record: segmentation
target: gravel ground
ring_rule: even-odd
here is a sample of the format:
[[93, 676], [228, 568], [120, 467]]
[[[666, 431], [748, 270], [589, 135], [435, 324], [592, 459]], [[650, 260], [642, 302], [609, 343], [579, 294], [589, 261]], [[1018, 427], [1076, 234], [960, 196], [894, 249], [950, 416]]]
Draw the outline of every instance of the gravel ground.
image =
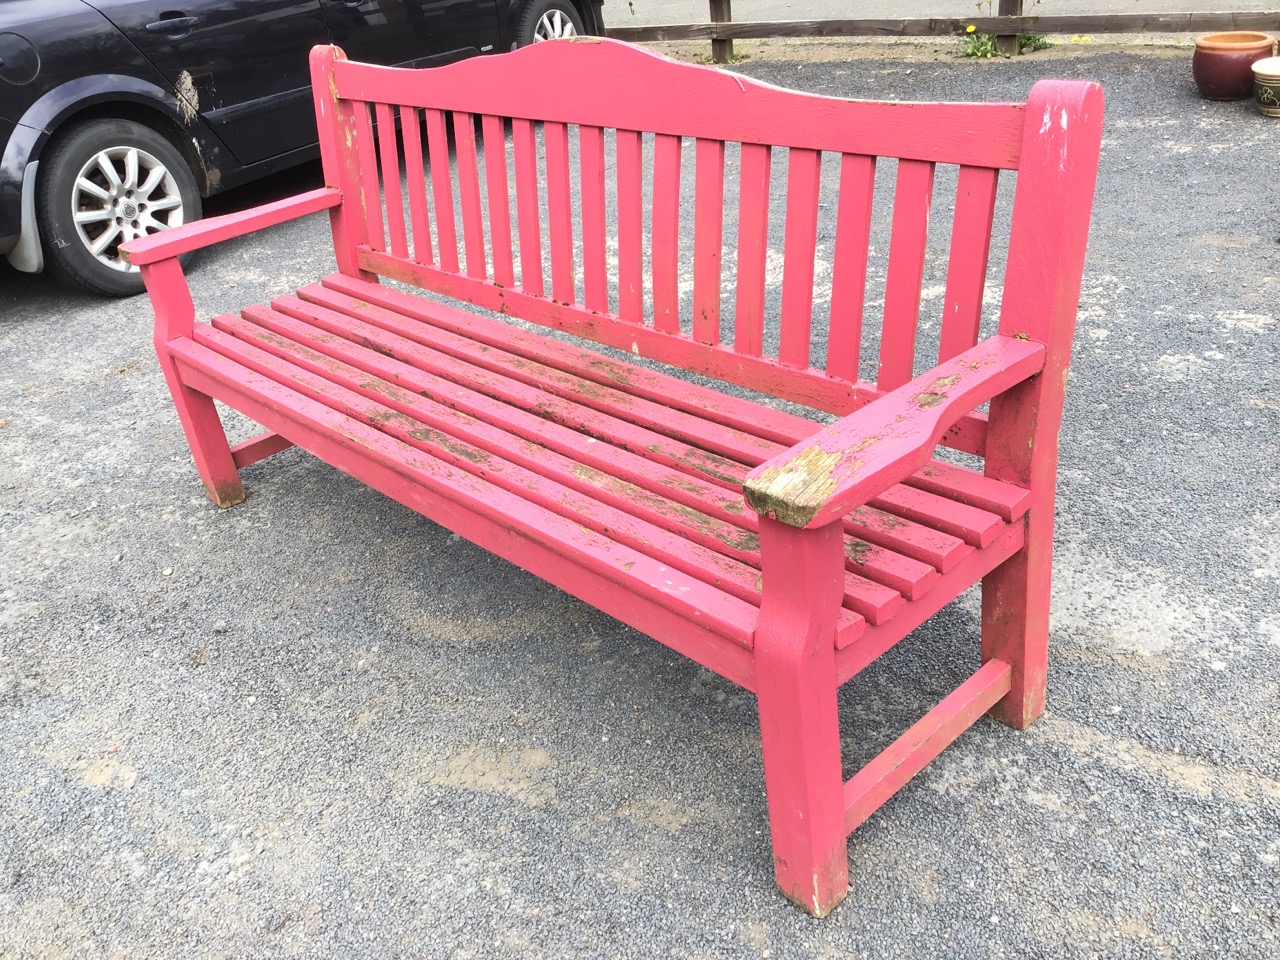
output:
[[[1280, 611], [1280, 393], [1275, 166], [1280, 129], [1244, 104], [1204, 104], [1190, 85], [1188, 57], [1103, 54], [981, 63], [926, 58], [804, 62], [755, 56], [737, 69], [753, 77], [827, 94], [918, 99], [1021, 99], [1041, 74], [1099, 79], [1110, 99], [1103, 162], [1063, 438], [1049, 713], [1025, 734], [982, 720], [850, 839], [850, 896], [828, 920], [809, 920], [773, 890], [753, 698], [713, 675], [294, 450], [244, 471], [250, 500], [224, 512], [204, 500], [151, 351], [148, 303], [87, 300], [40, 278], [0, 271], [0, 736], [0, 955], [7, 957], [940, 957], [1277, 957], [1278, 942]], [[978, 620], [971, 601], [934, 620], [841, 693], [847, 763], [857, 766], [913, 721], [971, 667]], [[206, 253], [191, 274], [200, 310], [208, 314], [281, 293], [330, 269], [324, 219], [311, 218]], [[315, 184], [310, 168], [214, 204], [216, 212]]]

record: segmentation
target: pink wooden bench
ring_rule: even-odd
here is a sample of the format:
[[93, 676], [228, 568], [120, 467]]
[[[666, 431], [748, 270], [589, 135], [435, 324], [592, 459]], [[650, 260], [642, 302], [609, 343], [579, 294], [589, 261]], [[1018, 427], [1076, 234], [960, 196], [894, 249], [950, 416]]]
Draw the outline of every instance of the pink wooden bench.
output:
[[[156, 347], [205, 489], [220, 507], [243, 500], [239, 469], [294, 444], [757, 694], [776, 879], [785, 896], [823, 916], [846, 895], [848, 834], [984, 712], [1022, 729], [1044, 710], [1057, 441], [1099, 151], [1102, 94], [1090, 83], [1042, 81], [1025, 104], [909, 104], [845, 101], [781, 90], [714, 69], [675, 63], [617, 42], [550, 43], [433, 70], [407, 71], [349, 62], [333, 47], [311, 54], [327, 188], [130, 243], [156, 308]], [[842, 776], [836, 689], [980, 579], [983, 621], [972, 676], [849, 781]], [[198, 325], [178, 255], [318, 210], [329, 210], [337, 272], [291, 294]], [[951, 228], [935, 353], [916, 349], [937, 166], [953, 165], [942, 231]], [[997, 332], [979, 339], [1000, 172], [1017, 172], [1012, 215]], [[895, 173], [883, 308], [867, 292], [876, 169]], [[231, 447], [214, 408], [216, 398], [266, 427], [262, 437]], [[939, 444], [983, 458], [981, 470], [934, 459]], [[834, 250], [819, 244], [820, 203], [833, 199]], [[785, 201], [770, 209], [771, 167], [786, 164]], [[621, 358], [632, 354], [700, 375], [700, 383]], [[765, 402], [699, 385], [710, 379], [789, 402]], [[780, 270], [768, 243], [771, 212], [784, 239]], [[879, 350], [875, 383], [859, 378], [859, 358]], [[816, 264], [829, 264], [829, 287], [815, 283]]]

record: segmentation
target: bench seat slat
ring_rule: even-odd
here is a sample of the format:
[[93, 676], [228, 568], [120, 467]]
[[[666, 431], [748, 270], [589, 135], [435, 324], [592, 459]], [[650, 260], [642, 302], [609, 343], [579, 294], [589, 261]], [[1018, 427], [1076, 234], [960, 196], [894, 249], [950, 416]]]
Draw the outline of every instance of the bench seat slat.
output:
[[[506, 323], [443, 304], [432, 303], [382, 285], [335, 274], [324, 279], [322, 288], [343, 294], [351, 299], [387, 307], [395, 312], [545, 364], [601, 384], [625, 382], [628, 390], [637, 396], [700, 415], [721, 424], [789, 445], [815, 431], [820, 425], [805, 418], [612, 358], [531, 332], [519, 330]], [[322, 295], [320, 285], [308, 285], [298, 292], [308, 299]]]
[[[613, 386], [600, 385], [492, 347], [481, 346], [458, 334], [436, 329], [430, 336], [429, 344], [473, 365], [506, 375], [565, 399], [576, 399], [604, 413], [754, 467], [786, 446], [726, 428], [626, 393], [620, 384]], [[870, 501], [871, 505], [957, 536], [974, 546], [988, 546], [1002, 522], [998, 515], [918, 489], [902, 486]], [[372, 320], [385, 317], [386, 312], [367, 307], [354, 311]], [[411, 338], [423, 343], [429, 327], [406, 331]]]
[[[759, 411], [759, 420], [773, 428], [769, 435], [787, 446], [812, 434], [820, 426], [809, 420], [737, 399], [652, 371], [643, 370], [613, 360], [442, 305], [428, 304], [381, 286], [334, 276], [322, 286], [303, 287], [298, 293], [309, 301], [342, 311], [348, 316], [376, 322], [389, 331], [426, 339], [430, 328], [412, 321], [433, 322], [449, 332], [469, 332], [491, 351], [504, 344], [523, 357], [574, 370], [584, 377], [615, 386], [621, 384], [643, 396], [677, 395], [686, 388], [694, 399], [705, 396], [706, 410], [715, 410], [716, 419], [748, 422], [752, 408]], [[626, 447], [661, 459], [679, 469], [697, 469], [709, 479], [728, 485], [740, 484], [746, 470], [736, 462], [674, 442], [662, 435], [602, 418], [598, 412], [577, 408], [565, 422], [605, 438], [612, 438]], [[849, 531], [857, 536], [926, 563], [945, 573], [966, 553], [964, 540], [896, 516], [865, 508], [850, 518]], [[993, 490], [1008, 486], [967, 470], [970, 481]], [[547, 399], [536, 380], [524, 388], [536, 403]], [[350, 327], [349, 318], [334, 323], [335, 331]], [[397, 310], [378, 310], [377, 303], [393, 305]], [[342, 292], [349, 290], [369, 299], [363, 300]], [[461, 371], [455, 375], [464, 380], [468, 373]], [[506, 343], [500, 336], [507, 330]]]
[[629, 423], [636, 424], [718, 455], [745, 463], [764, 459], [781, 449], [780, 445], [740, 430], [709, 424], [705, 419], [626, 392], [623, 384], [600, 384], [493, 346], [478, 343], [466, 336], [434, 327], [404, 323], [392, 313], [367, 306], [353, 309], [355, 315], [380, 325], [388, 322], [402, 335], [473, 365], [537, 387], [551, 395], [574, 400]]
[[381, 492], [430, 517], [449, 517], [449, 527], [463, 536], [644, 632], [750, 689], [755, 687], [750, 649], [757, 608], [562, 517], [533, 507], [525, 500], [337, 412], [187, 339], [167, 346], [187, 384], [209, 395], [219, 397], [261, 424]]
[[[754, 534], [758, 523], [738, 492], [659, 464], [547, 418], [535, 392], [526, 387], [524, 404], [503, 401], [473, 390], [464, 383], [442, 378], [429, 371], [430, 359], [420, 350], [413, 365], [366, 346], [346, 341], [309, 324], [323, 316], [324, 309], [288, 297], [275, 300], [273, 312], [260, 307], [246, 309], [245, 316], [270, 330], [362, 371], [428, 396], [463, 414], [497, 427], [512, 436], [547, 448], [591, 469], [604, 472], [620, 482]], [[846, 544], [850, 570], [916, 600], [937, 578], [932, 565], [853, 537]], [[752, 543], [745, 561], [759, 567], [758, 543]], [[374, 327], [371, 342], [385, 344], [387, 335]], [[518, 402], [521, 395], [520, 385], [506, 397]], [[359, 337], [364, 328], [357, 320], [350, 330]], [[702, 541], [713, 549], [721, 549], [714, 538]], [[545, 460], [534, 458], [533, 469], [547, 466]], [[446, 367], [458, 363], [444, 357]]]
[[[700, 523], [706, 538], [723, 537], [720, 553], [660, 528], [618, 507], [626, 498], [609, 489], [600, 471], [579, 471], [590, 479], [579, 485], [593, 491], [589, 497], [544, 475], [554, 470], [533, 471], [515, 461], [521, 451], [509, 438], [470, 420], [466, 415], [431, 409], [438, 406], [395, 384], [386, 381], [373, 384], [358, 371], [277, 336], [254, 338], [261, 328], [238, 317], [215, 317], [214, 328], [200, 330], [197, 341], [238, 363], [453, 466], [521, 496], [540, 506], [641, 552], [754, 605], [758, 602], [758, 572], [728, 554], [743, 555], [754, 536], [703, 517]], [[525, 462], [557, 456], [531, 443], [525, 447]], [[490, 441], [486, 448], [469, 442], [477, 436]], [[353, 389], [364, 379], [364, 390]], [[499, 449], [505, 457], [490, 452]], [[305, 366], [296, 361], [312, 360]]]
[[870, 505], [908, 519], [913, 519], [959, 537], [972, 546], [983, 548], [989, 546], [1004, 525], [998, 515], [916, 488], [899, 484], [870, 500]]
[[[812, 420], [654, 371], [648, 370], [533, 333], [513, 329], [510, 325], [442, 304], [425, 304], [423, 300], [376, 284], [335, 274], [319, 285], [304, 286], [299, 294], [318, 303], [327, 303], [349, 312], [354, 301], [379, 305], [488, 345], [609, 387], [623, 382], [631, 395], [688, 412], [697, 413], [703, 418], [789, 447], [813, 434], [821, 425]], [[911, 484], [996, 513], [1011, 521], [1016, 515], [1007, 512], [1012, 503], [1030, 503], [1025, 489], [986, 477], [976, 471], [943, 465], [934, 475]], [[331, 298], [325, 289], [346, 294], [346, 302]]]
[[[445, 457], [464, 470], [481, 463], [487, 476], [507, 478], [505, 485], [530, 492], [550, 509], [564, 513], [695, 576], [701, 572], [741, 599], [755, 601], [758, 584], [759, 544], [754, 532], [718, 519], [619, 478], [613, 472], [583, 465], [544, 446], [412, 392], [405, 376], [373, 381], [366, 371], [332, 355], [350, 351], [320, 351], [298, 341], [307, 338], [304, 324], [260, 306], [244, 310], [244, 318], [220, 317], [213, 322], [218, 336], [204, 335], [201, 341], [259, 372], [299, 386], [312, 397], [380, 428], [391, 430], [410, 443], [416, 435], [384, 410], [390, 405], [401, 418], [410, 417], [451, 438], [438, 443]], [[846, 578], [847, 606], [875, 623], [884, 622], [903, 605], [899, 591], [860, 576], [866, 551], [855, 545], [849, 549], [851, 573]], [[357, 394], [373, 405], [374, 414], [353, 406], [349, 394]], [[225, 334], [250, 345], [241, 350]], [[584, 505], [586, 497], [600, 502], [594, 509]], [[333, 391], [319, 385], [321, 377], [332, 383]], [[264, 364], [262, 353], [269, 354], [277, 360]], [[278, 368], [286, 362], [291, 366], [282, 374]], [[544, 479], [532, 481], [526, 470]]]
[[1032, 500], [1030, 491], [1018, 486], [986, 477], [974, 471], [935, 460], [904, 481], [907, 485], [919, 488], [998, 515], [1005, 521], [1017, 520], [1028, 512]]

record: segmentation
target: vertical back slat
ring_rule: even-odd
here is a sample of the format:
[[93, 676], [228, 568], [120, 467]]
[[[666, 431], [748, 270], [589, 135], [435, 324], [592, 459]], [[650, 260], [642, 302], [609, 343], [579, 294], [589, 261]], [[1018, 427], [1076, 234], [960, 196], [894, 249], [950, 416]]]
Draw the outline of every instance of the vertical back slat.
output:
[[877, 384], [880, 390], [890, 390], [910, 381], [914, 368], [914, 351], [925, 262], [928, 223], [935, 170], [933, 162], [900, 159], [898, 167], [886, 285], [879, 369]]
[[485, 114], [482, 118], [482, 130], [488, 202], [490, 239], [493, 261], [494, 282], [506, 286], [514, 286], [514, 270], [506, 155], [506, 142], [503, 118]]
[[542, 126], [545, 146], [548, 213], [553, 298], [563, 303], [575, 302], [573, 248], [571, 181], [569, 158], [568, 127], [565, 123], [547, 122]]
[[976, 344], [978, 340], [998, 181], [998, 169], [962, 166], [959, 173], [942, 320], [939, 362], [944, 362]]
[[483, 225], [483, 213], [480, 194], [474, 115], [468, 113], [455, 112], [452, 116], [466, 265], [466, 274], [482, 279], [487, 276], [485, 239]]
[[601, 127], [583, 126], [579, 128], [583, 266], [584, 304], [587, 309], [599, 313], [607, 313], [609, 309], [605, 244], [606, 228], [604, 131]]
[[357, 152], [359, 156], [361, 171], [361, 202], [362, 212], [368, 226], [368, 241], [372, 249], [385, 251], [385, 236], [381, 211], [382, 201], [375, 155], [375, 142], [369, 103], [355, 103], [359, 131]]
[[787, 367], [808, 368], [810, 360], [812, 305], [821, 171], [821, 155], [819, 151], [793, 148], [788, 153], [788, 182], [786, 202], [785, 253], [782, 288], [780, 345], [779, 361]]
[[657, 134], [655, 140], [651, 242], [654, 319], [654, 328], [667, 333], [679, 333], [679, 223], [681, 139], [676, 136]]
[[420, 263], [433, 264], [431, 232], [429, 221], [426, 191], [426, 181], [421, 140], [421, 116], [415, 108], [400, 107], [401, 131], [404, 144], [406, 178], [413, 246], [413, 258]]
[[429, 159], [436, 215], [436, 229], [439, 252], [439, 263], [442, 270], [456, 273], [459, 269], [459, 262], [451, 177], [451, 168], [445, 118], [442, 111], [433, 109], [425, 110]]
[[378, 103], [376, 107], [378, 143], [391, 252], [395, 256], [407, 258], [408, 248], [402, 195], [394, 109], [390, 104]]
[[844, 154], [841, 161], [836, 230], [832, 263], [832, 284], [826, 370], [831, 376], [853, 381], [858, 380], [860, 349], [864, 312], [875, 175], [875, 157]]
[[643, 242], [642, 140], [640, 132], [619, 129], [616, 134], [617, 176], [617, 217], [619, 270], [619, 317], [625, 320], [638, 323], [643, 321]]
[[770, 148], [766, 145], [743, 143], [741, 149], [737, 271], [738, 277], [735, 311], [735, 351], [746, 355], [758, 357], [762, 354], [766, 257], [767, 253], [770, 186]]
[[718, 344], [720, 339], [721, 283], [721, 264], [723, 241], [724, 158], [725, 147], [722, 141], [698, 139], [695, 150], [695, 190], [693, 296], [693, 335], [695, 340], [708, 344]]
[[543, 279], [539, 206], [539, 183], [536, 142], [533, 121], [517, 118], [512, 120], [521, 274], [521, 286], [525, 292], [534, 295], [543, 295]]

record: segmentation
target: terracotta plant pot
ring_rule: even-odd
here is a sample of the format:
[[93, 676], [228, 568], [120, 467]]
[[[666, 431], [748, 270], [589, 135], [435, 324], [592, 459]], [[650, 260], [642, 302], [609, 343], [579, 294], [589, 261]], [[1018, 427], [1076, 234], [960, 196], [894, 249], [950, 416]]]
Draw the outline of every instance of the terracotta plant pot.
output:
[[1255, 62], [1252, 66], [1255, 83], [1255, 99], [1260, 110], [1265, 116], [1280, 117], [1280, 57], [1270, 57]]
[[1238, 100], [1253, 96], [1254, 82], [1251, 67], [1254, 62], [1271, 56], [1274, 38], [1264, 33], [1248, 31], [1231, 31], [1203, 35], [1196, 39], [1193, 60], [1193, 76], [1203, 98], [1213, 100]]

